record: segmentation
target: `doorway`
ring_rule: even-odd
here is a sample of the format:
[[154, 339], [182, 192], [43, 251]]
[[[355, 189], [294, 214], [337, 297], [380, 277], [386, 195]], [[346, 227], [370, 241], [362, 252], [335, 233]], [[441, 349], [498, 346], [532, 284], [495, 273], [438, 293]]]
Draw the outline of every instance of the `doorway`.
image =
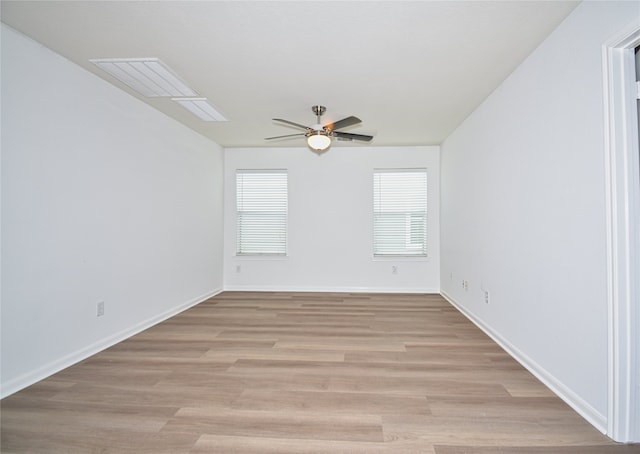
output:
[[638, 82], [640, 78], [640, 25], [636, 24], [604, 45], [605, 103], [606, 134], [607, 222], [607, 247], [609, 335], [609, 361], [608, 420], [607, 435], [619, 442], [640, 442], [640, 228], [640, 105], [638, 101]]

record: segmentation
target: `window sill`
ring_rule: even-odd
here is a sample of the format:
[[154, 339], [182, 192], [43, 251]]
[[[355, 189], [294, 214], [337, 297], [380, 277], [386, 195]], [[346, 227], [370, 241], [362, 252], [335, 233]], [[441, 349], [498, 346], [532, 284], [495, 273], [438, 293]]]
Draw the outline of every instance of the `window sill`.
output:
[[387, 255], [383, 256], [372, 256], [372, 261], [385, 261], [406, 262], [424, 262], [429, 261], [429, 256], [418, 256], [396, 255]]
[[244, 255], [234, 255], [235, 259], [243, 261], [280, 261], [289, 259], [289, 255], [279, 255], [261, 254], [251, 255], [248, 254]]

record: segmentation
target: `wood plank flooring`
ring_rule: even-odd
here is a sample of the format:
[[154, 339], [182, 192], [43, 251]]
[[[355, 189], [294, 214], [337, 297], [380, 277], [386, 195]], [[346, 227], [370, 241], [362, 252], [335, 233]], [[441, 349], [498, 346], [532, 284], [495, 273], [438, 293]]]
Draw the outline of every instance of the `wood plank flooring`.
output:
[[435, 454], [544, 453], [573, 454], [640, 453], [640, 446], [618, 445], [599, 433], [438, 295], [225, 292], [1, 401], [1, 452], [8, 453], [413, 453]]

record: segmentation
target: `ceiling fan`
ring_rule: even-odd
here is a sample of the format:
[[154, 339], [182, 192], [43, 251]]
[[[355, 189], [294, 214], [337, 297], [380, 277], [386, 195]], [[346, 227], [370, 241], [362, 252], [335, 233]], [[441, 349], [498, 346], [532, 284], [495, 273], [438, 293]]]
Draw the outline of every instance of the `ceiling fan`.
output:
[[266, 138], [265, 140], [272, 140], [293, 137], [306, 136], [308, 147], [317, 152], [322, 152], [326, 150], [330, 147], [333, 136], [339, 140], [351, 141], [355, 140], [368, 142], [372, 140], [374, 136], [342, 132], [336, 130], [361, 123], [360, 119], [354, 116], [350, 116], [335, 122], [321, 125], [321, 117], [326, 111], [325, 106], [316, 105], [312, 107], [312, 112], [317, 116], [317, 123], [310, 126], [306, 126], [287, 120], [276, 118], [272, 120], [306, 130], [302, 133], [285, 135]]

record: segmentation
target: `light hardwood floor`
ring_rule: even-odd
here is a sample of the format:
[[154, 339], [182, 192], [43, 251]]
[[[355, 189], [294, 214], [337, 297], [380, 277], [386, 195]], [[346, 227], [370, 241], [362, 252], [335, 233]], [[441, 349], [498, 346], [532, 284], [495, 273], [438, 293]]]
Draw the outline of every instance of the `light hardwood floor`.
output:
[[553, 453], [592, 454], [640, 452], [640, 446], [617, 445], [593, 428], [438, 295], [303, 293], [255, 293], [226, 292], [1, 401], [1, 452], [8, 453], [423, 453], [428, 454]]

